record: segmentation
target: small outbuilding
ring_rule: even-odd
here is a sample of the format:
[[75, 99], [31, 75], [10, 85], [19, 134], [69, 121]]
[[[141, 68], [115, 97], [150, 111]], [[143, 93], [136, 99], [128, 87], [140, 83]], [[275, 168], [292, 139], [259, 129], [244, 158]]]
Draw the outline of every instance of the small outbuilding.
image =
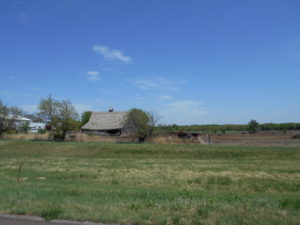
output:
[[92, 113], [88, 122], [81, 128], [81, 132], [101, 135], [115, 135], [115, 136], [123, 134], [128, 133], [128, 131], [125, 127], [125, 125], [127, 118], [128, 113], [127, 111], [123, 111], [115, 112], [112, 108], [107, 112], [92, 112]]

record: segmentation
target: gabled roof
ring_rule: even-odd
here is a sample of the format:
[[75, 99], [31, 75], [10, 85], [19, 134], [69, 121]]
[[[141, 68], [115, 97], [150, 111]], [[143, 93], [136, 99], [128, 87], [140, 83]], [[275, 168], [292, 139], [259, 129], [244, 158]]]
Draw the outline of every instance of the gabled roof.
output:
[[[5, 119], [9, 120], [14, 119], [16, 121], [31, 121], [31, 120], [25, 117], [23, 117], [19, 115], [14, 115], [10, 114], [6, 116]], [[3, 116], [2, 113], [0, 116]]]
[[123, 128], [126, 121], [126, 117], [128, 113], [129, 112], [126, 111], [122, 112], [92, 112], [91, 116], [88, 123], [84, 125], [81, 129], [88, 130], [108, 130], [119, 129]]

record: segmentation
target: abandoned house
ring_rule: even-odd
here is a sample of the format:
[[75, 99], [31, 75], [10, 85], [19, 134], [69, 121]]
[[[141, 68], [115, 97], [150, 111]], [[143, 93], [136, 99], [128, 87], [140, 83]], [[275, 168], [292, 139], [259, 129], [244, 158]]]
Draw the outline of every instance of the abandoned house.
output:
[[111, 107], [108, 112], [92, 112], [91, 116], [88, 122], [81, 128], [81, 132], [86, 133], [88, 133], [98, 135], [119, 135], [129, 133], [128, 129], [125, 128], [125, 125], [127, 117], [128, 112], [126, 111], [119, 112], [115, 112]]

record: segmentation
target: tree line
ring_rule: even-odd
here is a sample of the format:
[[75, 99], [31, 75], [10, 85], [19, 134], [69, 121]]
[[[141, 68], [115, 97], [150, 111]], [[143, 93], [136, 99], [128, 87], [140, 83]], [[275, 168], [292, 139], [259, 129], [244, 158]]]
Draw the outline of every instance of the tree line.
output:
[[279, 131], [296, 130], [300, 130], [300, 123], [266, 123], [260, 124], [256, 121], [255, 120], [251, 120], [248, 124], [230, 124], [220, 125], [216, 124], [198, 125], [178, 125], [174, 124], [170, 125], [159, 125], [157, 128], [158, 132], [162, 133], [169, 132], [177, 132], [181, 131], [185, 132], [189, 132], [212, 133], [223, 133], [235, 131], [255, 133], [258, 131], [276, 130]]

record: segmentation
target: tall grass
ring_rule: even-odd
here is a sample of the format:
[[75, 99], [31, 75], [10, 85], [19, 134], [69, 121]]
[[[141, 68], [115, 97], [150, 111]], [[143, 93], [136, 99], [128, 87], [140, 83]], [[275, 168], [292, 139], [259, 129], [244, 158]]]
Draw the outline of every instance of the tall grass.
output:
[[[0, 212], [39, 215], [49, 219], [57, 218], [127, 224], [299, 224], [300, 218], [300, 168], [299, 164], [300, 154], [300, 147], [203, 146], [199, 145], [170, 145], [91, 143], [63, 143], [24, 141], [0, 141]], [[20, 160], [23, 162], [20, 177], [20, 183], [16, 183]]]

